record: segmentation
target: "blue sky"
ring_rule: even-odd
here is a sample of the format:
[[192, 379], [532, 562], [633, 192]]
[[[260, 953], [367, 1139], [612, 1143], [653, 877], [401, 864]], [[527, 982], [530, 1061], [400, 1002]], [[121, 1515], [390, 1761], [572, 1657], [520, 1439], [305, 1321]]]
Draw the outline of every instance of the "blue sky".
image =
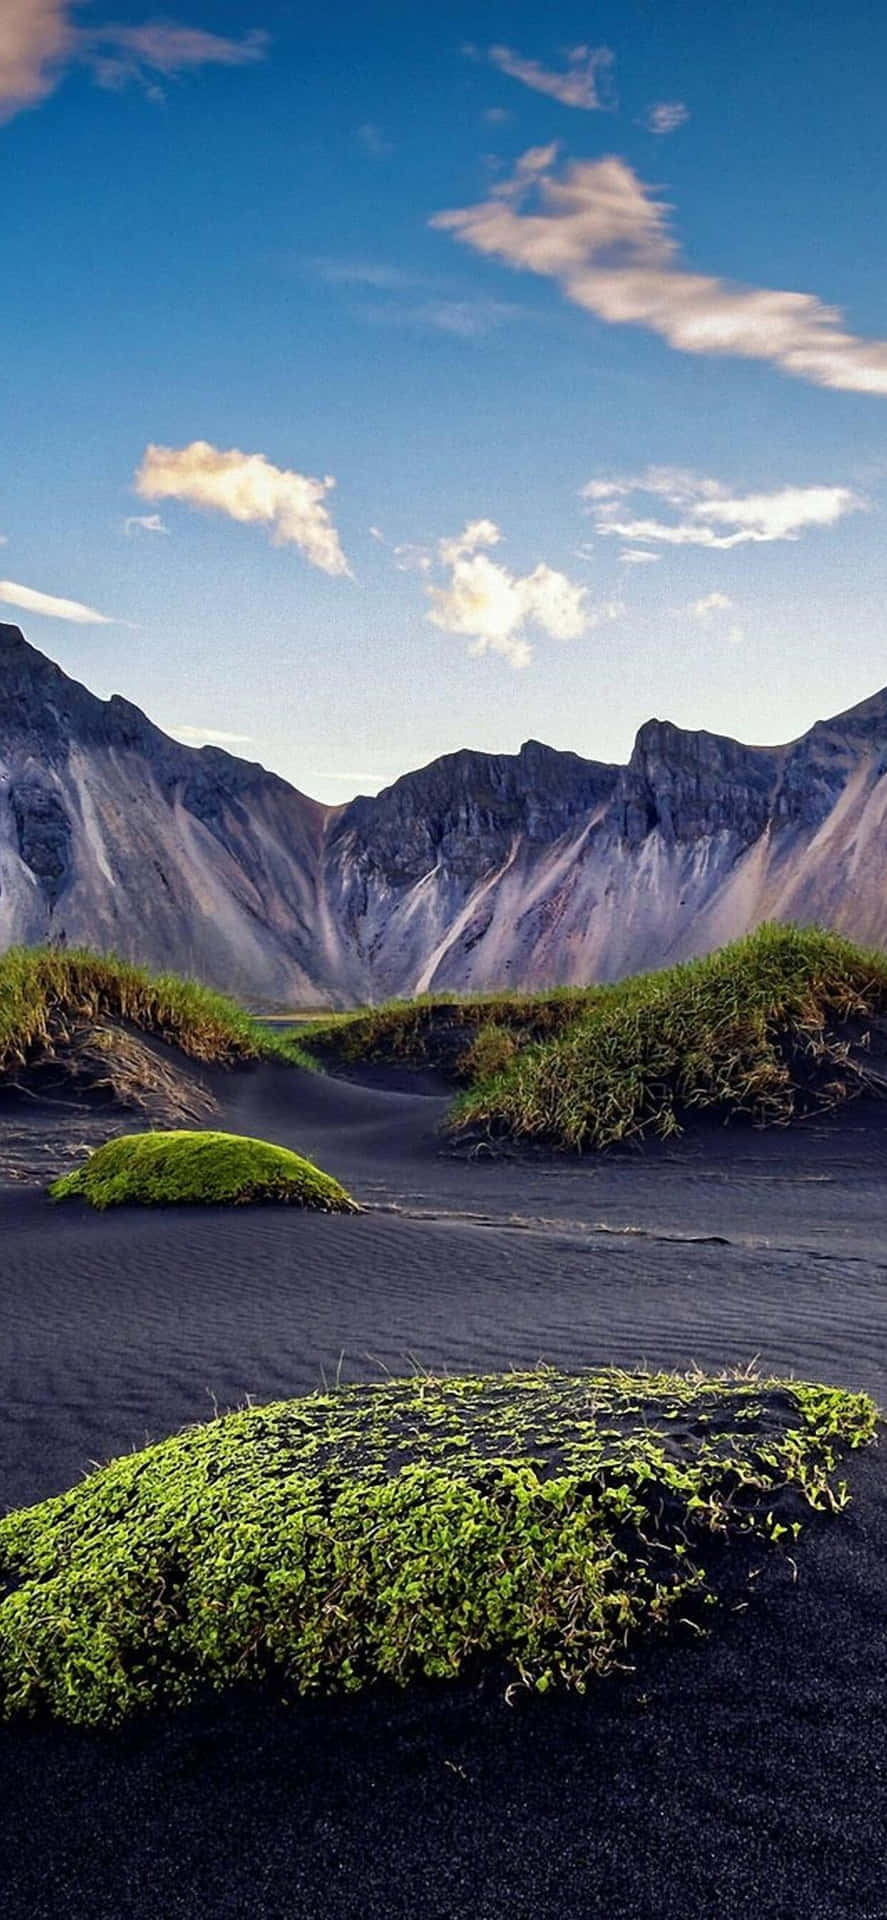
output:
[[883, 610], [887, 596], [887, 307], [883, 87], [887, 25], [868, 4], [631, 4], [588, 6], [330, 6], [319, 20], [294, 4], [187, 4], [160, 19], [145, 0], [6, 0], [0, 25], [0, 212], [4, 265], [0, 613], [97, 692], [121, 691], [185, 738], [222, 738], [329, 802], [376, 789], [407, 768], [464, 745], [511, 752], [530, 735], [600, 758], [627, 758], [637, 725], [652, 714], [762, 742], [787, 738], [887, 683]]

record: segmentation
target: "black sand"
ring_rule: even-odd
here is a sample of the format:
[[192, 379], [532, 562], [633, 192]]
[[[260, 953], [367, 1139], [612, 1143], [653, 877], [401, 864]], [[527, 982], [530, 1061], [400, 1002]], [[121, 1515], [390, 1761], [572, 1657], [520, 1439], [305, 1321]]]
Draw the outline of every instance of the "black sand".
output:
[[[465, 1371], [547, 1359], [557, 1363], [746, 1364], [866, 1388], [887, 1405], [886, 1117], [860, 1104], [789, 1133], [711, 1130], [673, 1146], [588, 1162], [461, 1159], [442, 1153], [434, 1131], [446, 1104], [431, 1083], [363, 1085], [265, 1069], [220, 1081], [221, 1124], [297, 1147], [343, 1180], [372, 1212], [344, 1219], [271, 1211], [90, 1215], [79, 1208], [49, 1209], [34, 1178], [52, 1157], [62, 1167], [81, 1120], [33, 1109], [0, 1116], [0, 1150], [15, 1137], [0, 1183], [0, 1505], [20, 1505], [70, 1484], [90, 1464], [222, 1406], [298, 1393], [328, 1380], [424, 1367]], [[499, 1691], [423, 1690], [402, 1697], [311, 1705], [233, 1702], [107, 1739], [38, 1727], [0, 1731], [0, 1833], [12, 1844], [3, 1913], [151, 1920], [165, 1916], [381, 1917], [622, 1916], [887, 1917], [887, 1466], [883, 1449], [850, 1462], [854, 1504], [847, 1518], [810, 1529], [791, 1568], [768, 1565], [745, 1611], [724, 1610], [706, 1644], [691, 1638], [644, 1654], [639, 1674], [605, 1684], [586, 1699], [504, 1707]]]

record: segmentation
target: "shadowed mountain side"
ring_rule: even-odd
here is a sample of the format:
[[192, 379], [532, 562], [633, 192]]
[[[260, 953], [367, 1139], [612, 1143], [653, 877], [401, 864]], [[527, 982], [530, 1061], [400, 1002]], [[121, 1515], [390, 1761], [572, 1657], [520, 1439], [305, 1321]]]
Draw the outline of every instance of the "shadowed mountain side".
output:
[[887, 799], [887, 691], [812, 730], [788, 748], [759, 748], [652, 719], [641, 727], [628, 767], [618, 769], [529, 741], [516, 756], [455, 753], [403, 777], [378, 796], [324, 808], [269, 772], [212, 747], [190, 749], [170, 739], [124, 699], [98, 700], [27, 644], [16, 627], [0, 625], [0, 947], [49, 941], [82, 944], [189, 973], [263, 1006], [344, 1005], [430, 990], [546, 985], [613, 978], [709, 950], [767, 919], [825, 922], [861, 941], [887, 945], [887, 897], [883, 885]]

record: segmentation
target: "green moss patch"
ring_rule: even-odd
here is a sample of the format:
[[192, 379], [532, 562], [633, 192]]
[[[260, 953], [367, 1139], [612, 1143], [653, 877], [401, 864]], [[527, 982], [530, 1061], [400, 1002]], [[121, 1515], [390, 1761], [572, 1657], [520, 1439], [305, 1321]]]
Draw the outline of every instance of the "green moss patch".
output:
[[82, 1725], [112, 1724], [151, 1705], [182, 1703], [206, 1691], [275, 1678], [297, 1692], [359, 1688], [380, 1678], [451, 1677], [491, 1660], [526, 1687], [585, 1686], [590, 1677], [629, 1662], [632, 1638], [715, 1602], [710, 1575], [721, 1545], [739, 1537], [791, 1547], [810, 1513], [840, 1510], [849, 1496], [838, 1471], [842, 1453], [874, 1438], [877, 1414], [867, 1396], [799, 1383], [589, 1371], [571, 1376], [541, 1367], [530, 1372], [443, 1380], [420, 1378], [353, 1387], [227, 1415], [104, 1466], [71, 1491], [0, 1521], [0, 1717], [41, 1710]]
[[80, 1198], [99, 1210], [118, 1205], [235, 1204], [282, 1202], [325, 1211], [352, 1211], [356, 1205], [338, 1182], [293, 1151], [259, 1140], [220, 1132], [176, 1131], [123, 1135], [99, 1147], [81, 1167], [57, 1180], [49, 1190], [52, 1200]]
[[743, 1115], [757, 1125], [786, 1125], [800, 1113], [831, 1106], [877, 1083], [865, 1072], [871, 1025], [887, 1015], [887, 955], [861, 950], [833, 933], [768, 925], [747, 938], [699, 960], [595, 990], [562, 1032], [517, 1049], [512, 1060], [496, 1061], [455, 1104], [451, 1124], [453, 1133], [515, 1140], [534, 1139], [573, 1149], [600, 1148], [655, 1132], [664, 1138], [677, 1133], [692, 1115], [708, 1110], [724, 1120]]

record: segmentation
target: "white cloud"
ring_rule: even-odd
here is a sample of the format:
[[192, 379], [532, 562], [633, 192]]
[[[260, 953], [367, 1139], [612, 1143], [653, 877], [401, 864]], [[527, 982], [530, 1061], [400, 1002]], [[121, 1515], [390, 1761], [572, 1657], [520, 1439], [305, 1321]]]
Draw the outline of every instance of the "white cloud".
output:
[[202, 440], [178, 449], [149, 444], [133, 484], [142, 499], [177, 499], [199, 508], [215, 509], [244, 524], [264, 523], [270, 527], [275, 545], [295, 544], [314, 565], [330, 575], [349, 574], [349, 568], [324, 499], [335, 483], [329, 475], [321, 480], [276, 467], [261, 454], [243, 454], [239, 449], [221, 450]]
[[253, 737], [236, 732], [232, 732], [221, 729], [196, 725], [182, 725], [171, 727], [167, 730], [172, 737], [186, 744], [210, 744], [222, 746], [249, 744]]
[[72, 9], [65, 0], [14, 0], [14, 4], [0, 10], [0, 119], [9, 117], [21, 108], [35, 104], [53, 90], [62, 67], [70, 55], [76, 33], [70, 18]]
[[267, 36], [253, 30], [239, 41], [200, 29], [155, 20], [141, 25], [82, 25], [84, 0], [7, 0], [0, 10], [0, 121], [49, 96], [73, 63], [85, 64], [99, 85], [117, 89], [134, 80], [157, 96], [156, 77], [169, 78], [187, 70], [209, 65], [240, 66], [265, 58]]
[[[639, 477], [592, 480], [582, 490], [598, 534], [635, 542], [677, 546], [696, 545], [724, 551], [745, 544], [798, 539], [805, 530], [832, 526], [849, 513], [866, 509], [867, 501], [847, 487], [822, 485], [785, 487], [777, 490], [736, 495], [716, 479], [667, 468], [652, 468]], [[645, 516], [625, 518], [636, 495], [664, 502], [677, 516], [669, 520]]]
[[541, 562], [531, 573], [520, 577], [490, 558], [483, 549], [497, 545], [502, 536], [494, 522], [483, 518], [467, 524], [461, 535], [441, 540], [438, 546], [439, 563], [450, 572], [446, 585], [429, 585], [426, 590], [432, 603], [428, 619], [441, 630], [469, 638], [471, 653], [499, 652], [516, 670], [529, 664], [533, 650], [524, 630], [533, 625], [554, 639], [576, 639], [606, 618], [615, 618], [622, 609], [616, 604], [594, 608], [588, 602], [588, 590], [570, 581], [565, 575]]
[[523, 58], [509, 47], [498, 45], [489, 48], [488, 58], [501, 71], [532, 89], [555, 99], [565, 106], [587, 110], [607, 108], [612, 104], [607, 84], [614, 61], [613, 53], [605, 47], [593, 49], [584, 45], [574, 47], [568, 54], [566, 71], [558, 73], [547, 69], [535, 60]]
[[682, 101], [664, 101], [652, 105], [648, 110], [643, 123], [649, 131], [657, 135], [666, 135], [676, 130], [687, 122], [690, 117], [689, 110]]
[[[555, 280], [568, 300], [609, 323], [645, 326], [680, 351], [697, 354], [724, 354], [765, 361], [794, 376], [827, 388], [887, 395], [887, 340], [865, 340], [847, 331], [840, 310], [811, 294], [736, 285], [720, 278], [691, 271], [680, 261], [678, 245], [668, 226], [669, 207], [653, 197], [628, 164], [617, 157], [574, 163], [558, 176], [552, 169], [553, 150], [533, 150], [522, 158], [511, 177], [497, 184], [484, 202], [435, 215], [431, 225], [450, 232], [478, 252]], [[530, 210], [523, 210], [530, 195], [536, 198]]]
[[656, 562], [661, 557], [657, 554], [644, 549], [630, 548], [622, 551], [619, 556], [621, 564], [632, 565], [642, 565]]
[[6, 580], [0, 582], [0, 602], [37, 614], [77, 624], [114, 624], [113, 619], [86, 605], [70, 599], [46, 594], [15, 582]]
[[501, 531], [495, 523], [484, 517], [466, 523], [461, 535], [440, 540], [438, 548], [439, 559], [447, 566], [455, 565], [457, 561], [475, 552], [480, 548], [498, 545], [502, 538]]
[[169, 531], [158, 513], [143, 516], [135, 515], [127, 516], [124, 522], [124, 531], [128, 536], [137, 530], [149, 533], [168, 535]]
[[733, 602], [729, 596], [719, 591], [714, 591], [690, 604], [687, 610], [694, 618], [704, 621], [714, 612], [732, 609]]
[[511, 112], [507, 109], [500, 107], [491, 107], [486, 109], [483, 116], [485, 121], [491, 125], [501, 125], [509, 123], [512, 118]]

